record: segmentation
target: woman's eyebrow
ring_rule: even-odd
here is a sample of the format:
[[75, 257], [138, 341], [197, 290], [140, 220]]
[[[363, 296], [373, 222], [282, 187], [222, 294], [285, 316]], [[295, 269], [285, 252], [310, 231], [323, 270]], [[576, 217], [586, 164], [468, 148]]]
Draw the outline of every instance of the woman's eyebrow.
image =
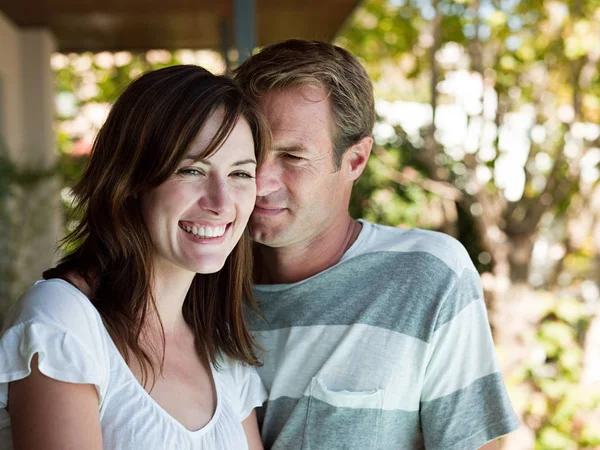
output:
[[[246, 160], [241, 160], [233, 163], [232, 166], [239, 166], [248, 164], [252, 164], [256, 165], [257, 164], [256, 160], [252, 159], [244, 159]], [[211, 167], [212, 165], [209, 161], [200, 159], [200, 160], [191, 157], [187, 157], [183, 160], [186, 161], [192, 161], [196, 163], [198, 163]]]
[[252, 159], [245, 159], [247, 160], [242, 160], [234, 163], [231, 165], [236, 166], [237, 166], [249, 164], [253, 164], [255, 165], [257, 164], [256, 160]]

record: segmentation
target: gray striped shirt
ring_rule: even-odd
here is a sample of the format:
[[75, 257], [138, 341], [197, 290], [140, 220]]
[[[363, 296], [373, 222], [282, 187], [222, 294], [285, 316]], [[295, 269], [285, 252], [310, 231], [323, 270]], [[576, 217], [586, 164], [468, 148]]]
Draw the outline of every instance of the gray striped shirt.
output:
[[363, 228], [357, 240], [336, 265], [310, 278], [294, 284], [255, 286], [255, 294], [267, 322], [255, 316], [249, 316], [251, 330], [265, 350], [264, 366], [258, 370], [269, 392], [268, 401], [260, 413], [263, 440], [267, 449], [474, 449], [517, 428], [519, 424], [511, 407], [497, 364], [479, 277], [464, 247], [454, 239], [443, 234], [415, 229], [404, 230], [362, 222]]

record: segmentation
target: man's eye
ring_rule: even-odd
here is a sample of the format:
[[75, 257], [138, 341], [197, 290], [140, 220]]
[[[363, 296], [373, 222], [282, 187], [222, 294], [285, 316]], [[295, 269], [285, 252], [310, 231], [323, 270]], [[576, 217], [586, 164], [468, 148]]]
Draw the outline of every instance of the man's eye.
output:
[[255, 178], [251, 173], [243, 171], [237, 171], [231, 174], [234, 175], [232, 176], [239, 178], [247, 179], [251, 179]]
[[287, 159], [294, 161], [299, 161], [303, 159], [302, 157], [297, 156], [293, 154], [287, 153], [285, 153], [284, 156]]
[[204, 173], [203, 172], [197, 169], [193, 168], [183, 168], [179, 170], [178, 169], [177, 174], [187, 176], [194, 176], [201, 175]]

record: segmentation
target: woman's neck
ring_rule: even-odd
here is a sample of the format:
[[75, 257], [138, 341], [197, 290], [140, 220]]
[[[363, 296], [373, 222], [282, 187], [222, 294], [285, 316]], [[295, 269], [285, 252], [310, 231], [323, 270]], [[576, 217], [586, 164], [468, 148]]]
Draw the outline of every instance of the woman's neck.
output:
[[183, 271], [178, 268], [166, 267], [156, 264], [154, 270], [154, 277], [152, 285], [152, 289], [158, 314], [162, 323], [165, 334], [169, 334], [174, 333], [181, 329], [185, 324], [182, 310], [185, 299], [190, 288], [195, 275], [193, 272]]

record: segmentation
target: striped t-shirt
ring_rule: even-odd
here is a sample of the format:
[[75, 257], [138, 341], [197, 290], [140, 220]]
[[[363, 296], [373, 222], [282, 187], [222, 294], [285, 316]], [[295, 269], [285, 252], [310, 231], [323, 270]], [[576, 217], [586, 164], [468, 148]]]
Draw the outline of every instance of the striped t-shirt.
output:
[[496, 359], [479, 277], [464, 247], [451, 237], [439, 233], [415, 229], [405, 230], [361, 222], [363, 227], [357, 240], [336, 265], [312, 277], [297, 283], [281, 285], [257, 285], [254, 291], [267, 322], [255, 316], [249, 317], [250, 328], [265, 351], [264, 364], [259, 373], [269, 392], [268, 402], [259, 414], [262, 421], [262, 436], [266, 449], [307, 449], [320, 450], [343, 449], [458, 449], [473, 450], [492, 440], [516, 429], [519, 425], [508, 398]]

